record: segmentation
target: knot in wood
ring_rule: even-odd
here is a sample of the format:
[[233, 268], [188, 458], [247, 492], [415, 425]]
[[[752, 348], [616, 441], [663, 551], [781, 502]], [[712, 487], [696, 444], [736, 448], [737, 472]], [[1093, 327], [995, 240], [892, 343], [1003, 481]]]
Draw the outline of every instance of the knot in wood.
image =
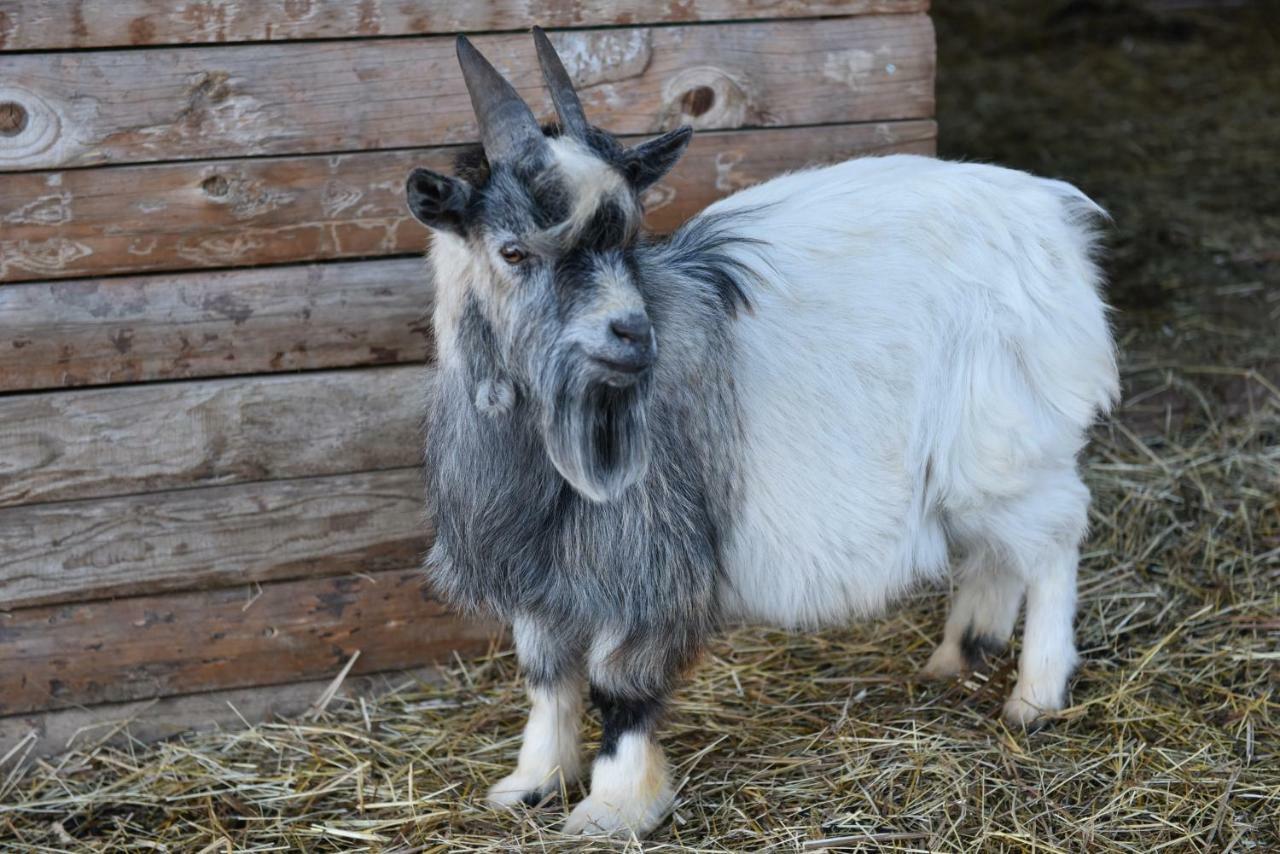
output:
[[28, 112], [24, 106], [14, 101], [0, 102], [0, 135], [9, 136], [15, 136], [21, 133], [27, 126], [29, 119]]
[[218, 175], [214, 175], [205, 179], [201, 184], [203, 191], [210, 196], [219, 198], [227, 196], [230, 186], [228, 181], [224, 176]]
[[715, 102], [715, 92], [710, 86], [698, 86], [686, 92], [682, 97], [681, 102], [684, 112], [695, 117], [703, 115], [711, 109]]
[[737, 77], [728, 70], [713, 66], [693, 66], [681, 70], [666, 81], [663, 87], [663, 109], [659, 122], [655, 123], [655, 128], [669, 128], [679, 124], [688, 124], [697, 129], [737, 128], [747, 124], [761, 123], [762, 117], [756, 107], [749, 80]]

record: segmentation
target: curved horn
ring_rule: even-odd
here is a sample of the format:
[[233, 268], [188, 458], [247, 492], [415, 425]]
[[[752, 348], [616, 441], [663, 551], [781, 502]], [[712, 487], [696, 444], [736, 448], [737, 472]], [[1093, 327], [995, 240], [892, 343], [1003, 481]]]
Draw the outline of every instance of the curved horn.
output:
[[456, 45], [458, 60], [479, 126], [481, 141], [487, 157], [493, 162], [508, 160], [523, 151], [532, 139], [542, 140], [543, 135], [531, 111], [511, 85], [479, 52], [465, 36], [458, 36]]
[[541, 28], [533, 27], [533, 35], [543, 76], [561, 124], [563, 132], [569, 137], [580, 140], [586, 139], [589, 126], [581, 103], [575, 91], [570, 77], [549, 39]]

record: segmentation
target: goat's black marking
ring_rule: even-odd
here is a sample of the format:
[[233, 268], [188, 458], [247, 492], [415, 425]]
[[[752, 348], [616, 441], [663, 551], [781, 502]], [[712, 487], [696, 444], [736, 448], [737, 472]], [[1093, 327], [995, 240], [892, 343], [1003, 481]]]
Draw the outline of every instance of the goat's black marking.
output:
[[602, 737], [598, 755], [603, 758], [615, 755], [620, 738], [627, 733], [650, 733], [656, 725], [664, 707], [663, 699], [656, 697], [649, 697], [638, 699], [613, 695], [593, 685], [590, 692], [592, 702], [600, 712], [602, 724]]
[[532, 808], [540, 806], [554, 790], [549, 791], [544, 793], [540, 790], [533, 790], [523, 794], [520, 800], [526, 806]]
[[970, 669], [976, 669], [985, 665], [988, 661], [1001, 655], [1006, 647], [1006, 643], [998, 639], [976, 633], [971, 625], [965, 631], [960, 640], [960, 648], [967, 664]]

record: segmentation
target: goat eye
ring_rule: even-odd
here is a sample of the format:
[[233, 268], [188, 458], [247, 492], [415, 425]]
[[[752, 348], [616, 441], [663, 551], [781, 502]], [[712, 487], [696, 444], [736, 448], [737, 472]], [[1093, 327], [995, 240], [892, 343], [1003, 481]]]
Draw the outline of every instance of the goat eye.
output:
[[499, 252], [503, 260], [510, 265], [517, 265], [527, 258], [526, 252], [519, 246], [515, 244], [506, 244], [500, 248]]

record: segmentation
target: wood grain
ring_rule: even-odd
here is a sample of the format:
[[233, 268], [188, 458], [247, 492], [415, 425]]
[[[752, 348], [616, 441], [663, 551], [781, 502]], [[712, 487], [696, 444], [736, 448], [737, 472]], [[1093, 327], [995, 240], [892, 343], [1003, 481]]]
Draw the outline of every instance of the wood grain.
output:
[[[0, 137], [0, 171], [240, 155], [270, 155], [427, 146], [467, 141], [476, 137], [471, 107], [456, 66], [453, 39], [441, 37], [148, 50], [0, 55], [0, 101], [16, 103], [26, 115], [21, 130]], [[711, 129], [924, 118], [933, 114], [933, 32], [927, 16], [918, 14], [569, 32], [554, 37], [580, 89], [591, 120], [618, 133], [650, 133], [684, 123]], [[523, 34], [479, 37], [475, 42], [516, 85], [542, 117], [550, 114], [529, 37]]]
[[524, 29], [535, 23], [547, 28], [893, 13], [925, 12], [928, 0], [686, 0], [674, 4], [641, 0], [490, 0], [486, 2], [459, 2], [455, 0], [225, 0], [177, 3], [161, 0], [0, 0], [0, 50], [16, 50], [346, 38], [354, 36], [395, 36]]
[[422, 398], [428, 371], [420, 366], [136, 386], [60, 393], [0, 396], [0, 507], [248, 482], [337, 474], [413, 466], [420, 461]]
[[[420, 252], [427, 243], [426, 230], [407, 213], [403, 180], [415, 165], [449, 172], [456, 147], [404, 151], [205, 162], [13, 174], [0, 181], [0, 282], [348, 258]], [[682, 163], [649, 195], [652, 228], [661, 231], [672, 229], [714, 199], [787, 170], [846, 159], [861, 154], [900, 151], [931, 153], [937, 129], [931, 120], [706, 133], [697, 135]]]
[[421, 258], [215, 272], [0, 286], [0, 391], [6, 391], [420, 361], [431, 353], [430, 314], [433, 290]]
[[0, 616], [0, 660], [22, 664], [0, 668], [0, 715], [140, 699], [335, 675], [358, 649], [361, 653], [352, 670], [355, 674], [418, 666], [448, 657], [454, 650], [479, 651], [497, 634], [491, 625], [457, 619], [430, 596], [423, 573], [416, 571], [378, 572], [357, 577], [309, 579], [245, 588], [139, 597], [17, 610]]
[[425, 516], [420, 470], [412, 469], [185, 490], [128, 497], [23, 506], [0, 510], [0, 608], [93, 599], [109, 596], [240, 585], [250, 582], [398, 569], [416, 565], [426, 551], [431, 531]]

